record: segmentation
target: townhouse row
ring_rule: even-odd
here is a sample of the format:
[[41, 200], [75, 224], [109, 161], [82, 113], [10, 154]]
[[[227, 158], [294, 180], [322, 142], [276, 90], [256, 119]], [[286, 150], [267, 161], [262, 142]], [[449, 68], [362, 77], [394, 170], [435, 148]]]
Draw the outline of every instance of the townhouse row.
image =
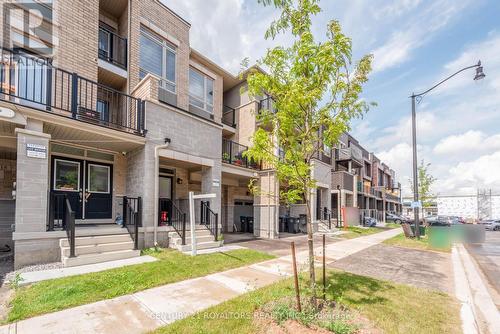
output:
[[[394, 182], [394, 172], [359, 146], [356, 140], [347, 134], [342, 139], [339, 147], [325, 150], [314, 163], [313, 171], [319, 187], [314, 197], [314, 209], [308, 214], [303, 205], [283, 206], [279, 199], [279, 186], [274, 171], [244, 157], [243, 153], [251, 143], [251, 137], [259, 125], [255, 116], [263, 109], [272, 110], [272, 100], [265, 96], [252, 98], [245, 92], [246, 82], [230, 73], [190, 47], [190, 24], [158, 0], [81, 0], [77, 1], [55, 1], [51, 4], [8, 2], [1, 7], [0, 107], [0, 241], [14, 250], [15, 267], [38, 263], [61, 261], [67, 266], [139, 256], [139, 249], [157, 244], [190, 250], [189, 221], [194, 219], [200, 248], [220, 246], [223, 233], [253, 233], [256, 237], [276, 238], [280, 235], [279, 217], [312, 214], [319, 225], [325, 218], [357, 224], [366, 213], [383, 220], [385, 211], [401, 211], [398, 190]], [[189, 192], [212, 195], [194, 201], [194, 207], [189, 206]], [[262, 189], [259, 195], [252, 194], [247, 186], [253, 178]], [[26, 22], [37, 22], [37, 29], [26, 29]]]

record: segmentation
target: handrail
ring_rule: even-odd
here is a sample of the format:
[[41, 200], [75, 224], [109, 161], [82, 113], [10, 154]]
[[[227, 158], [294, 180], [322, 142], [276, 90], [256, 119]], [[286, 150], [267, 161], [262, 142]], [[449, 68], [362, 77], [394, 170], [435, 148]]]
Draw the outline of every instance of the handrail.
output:
[[143, 136], [145, 135], [144, 122], [144, 102], [136, 98], [92, 80], [82, 77], [77, 74], [55, 67], [47, 60], [6, 48], [0, 47], [0, 99], [32, 108], [89, 123]]
[[248, 150], [248, 147], [227, 139], [223, 138], [222, 141], [222, 160], [223, 162], [238, 166], [254, 169], [261, 170], [261, 165], [244, 156], [244, 152]]
[[[138, 242], [138, 230], [139, 226], [142, 226], [142, 198], [140, 197], [135, 198], [131, 197], [123, 196], [123, 223], [122, 228], [127, 228], [127, 230], [134, 241], [134, 248], [135, 250], [139, 249]], [[130, 226], [134, 229], [131, 232]]]
[[222, 120], [221, 118], [222, 123], [223, 123], [234, 128], [236, 127], [236, 119], [235, 121], [236, 114], [236, 110], [233, 108], [232, 108], [225, 105], [223, 107]]
[[64, 210], [63, 227], [66, 231], [70, 248], [70, 257], [75, 257], [75, 220], [75, 212], [72, 210], [70, 202], [65, 193], [64, 198]]
[[331, 229], [331, 223], [332, 211], [326, 207], [324, 207], [323, 210], [323, 218], [324, 220], [328, 220], [329, 229]]
[[186, 245], [186, 213], [182, 212], [179, 208], [171, 199], [167, 198], [159, 198], [159, 205], [158, 207], [160, 211], [158, 216], [161, 220], [162, 218], [161, 212], [164, 207], [166, 203], [169, 213], [167, 219], [168, 225], [172, 226], [176, 232], [177, 232], [181, 239], [182, 245]]
[[124, 69], [128, 68], [127, 67], [127, 39], [122, 37], [115, 33], [101, 26], [99, 28], [99, 33], [105, 33], [108, 37], [108, 50], [100, 48], [100, 44], [99, 47], [98, 54], [99, 58], [116, 65]]
[[201, 212], [200, 216], [201, 220], [201, 224], [205, 226], [211, 233], [214, 237], [214, 241], [218, 241], [218, 213], [214, 213], [210, 208], [209, 205], [210, 201], [201, 201], [201, 207], [200, 205]]

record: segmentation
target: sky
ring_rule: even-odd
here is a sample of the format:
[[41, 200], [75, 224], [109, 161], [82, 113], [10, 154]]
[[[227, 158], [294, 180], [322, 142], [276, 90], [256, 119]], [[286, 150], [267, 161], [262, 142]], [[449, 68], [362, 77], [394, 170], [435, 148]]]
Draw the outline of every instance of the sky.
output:
[[[410, 193], [409, 180], [412, 166], [411, 139], [411, 93], [423, 92], [448, 75], [466, 66], [472, 65], [481, 60], [487, 78], [474, 82], [474, 70], [463, 72], [425, 96], [417, 106], [418, 159], [430, 164], [429, 171], [437, 180], [433, 188], [434, 193], [445, 195], [474, 194], [479, 189], [490, 189], [500, 194], [500, 20], [500, 0], [321, 0], [322, 12], [314, 17], [313, 29], [317, 40], [325, 39], [326, 24], [333, 19], [339, 20], [345, 33], [352, 38], [354, 61], [366, 54], [374, 54], [373, 70], [364, 89], [363, 98], [378, 103], [363, 118], [353, 121], [351, 132], [367, 150], [374, 153], [396, 171], [397, 179], [401, 182], [403, 195]], [[262, 57], [268, 47], [290, 44], [289, 36], [281, 35], [275, 41], [263, 39], [266, 29], [279, 13], [272, 7], [264, 7], [255, 0], [162, 0], [165, 4], [191, 23], [190, 40], [191, 46], [234, 74], [239, 71], [242, 60], [248, 56], [251, 64]]]

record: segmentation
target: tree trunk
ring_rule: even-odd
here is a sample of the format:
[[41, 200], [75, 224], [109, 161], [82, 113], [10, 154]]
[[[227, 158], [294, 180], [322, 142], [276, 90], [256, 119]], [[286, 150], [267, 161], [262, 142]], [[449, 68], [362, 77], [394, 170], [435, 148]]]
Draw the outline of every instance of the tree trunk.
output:
[[310, 279], [311, 299], [311, 304], [315, 309], [317, 304], [316, 301], [316, 286], [315, 275], [314, 256], [313, 233], [312, 219], [311, 206], [311, 189], [307, 189], [306, 195], [307, 219], [307, 226], [308, 248], [309, 272]]

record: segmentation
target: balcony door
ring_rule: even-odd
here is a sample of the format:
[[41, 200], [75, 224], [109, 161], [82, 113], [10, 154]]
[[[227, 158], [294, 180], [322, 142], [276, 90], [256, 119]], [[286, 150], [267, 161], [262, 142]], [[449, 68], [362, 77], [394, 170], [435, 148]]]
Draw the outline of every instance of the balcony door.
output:
[[63, 157], [52, 157], [52, 191], [56, 194], [65, 194], [69, 201], [72, 209], [75, 213], [75, 218], [80, 220], [103, 219], [112, 219], [112, 165]]

